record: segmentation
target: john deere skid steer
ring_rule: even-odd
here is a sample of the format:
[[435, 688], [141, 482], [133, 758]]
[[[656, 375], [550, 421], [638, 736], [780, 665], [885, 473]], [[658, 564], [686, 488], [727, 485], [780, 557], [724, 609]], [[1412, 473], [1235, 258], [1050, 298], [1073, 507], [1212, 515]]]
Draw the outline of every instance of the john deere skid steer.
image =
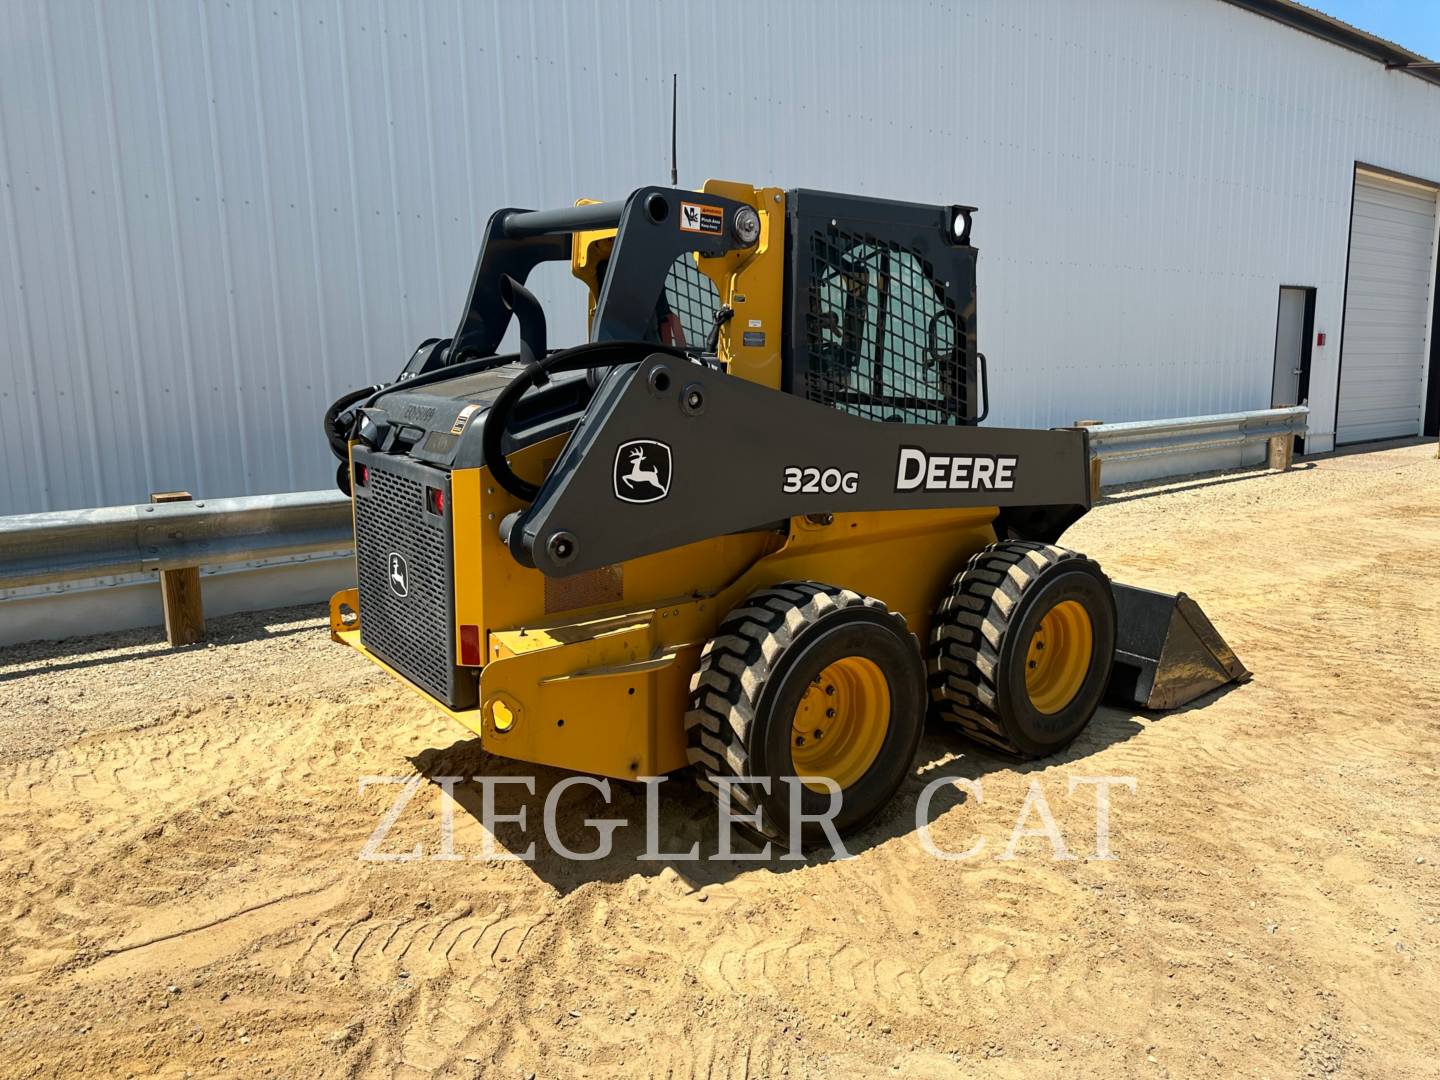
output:
[[[984, 359], [976, 350], [976, 250], [969, 241], [973, 209], [709, 181], [700, 191], [646, 186], [622, 201], [547, 211], [501, 209], [489, 219], [465, 310], [452, 338], [424, 342], [395, 382], [343, 396], [325, 417], [343, 489], [353, 493], [358, 586], [331, 601], [332, 634], [414, 688], [505, 757], [628, 780], [690, 767], [702, 788], [728, 787], [766, 835], [788, 837], [792, 811], [787, 777], [799, 777], [802, 814], [834, 814], [840, 832], [861, 827], [885, 806], [911, 768], [927, 714], [1002, 752], [1039, 757], [1062, 749], [1087, 725], [1107, 690], [1143, 707], [1173, 707], [1247, 673], [1191, 600], [1112, 584], [1095, 561], [1056, 543], [1090, 505], [1087, 435], [1082, 429], [1026, 430], [978, 426], [988, 408]], [[552, 350], [541, 305], [524, 284], [535, 266], [564, 260], [588, 292], [588, 342]], [[518, 352], [498, 353], [512, 320], [518, 327]]]

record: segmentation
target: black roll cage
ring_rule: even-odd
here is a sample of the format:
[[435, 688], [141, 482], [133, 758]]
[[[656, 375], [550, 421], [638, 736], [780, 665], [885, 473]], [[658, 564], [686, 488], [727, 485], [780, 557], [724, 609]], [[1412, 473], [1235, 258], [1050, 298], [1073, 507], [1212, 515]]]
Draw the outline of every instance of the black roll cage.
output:
[[[984, 360], [976, 348], [976, 251], [970, 241], [971, 206], [919, 204], [795, 188], [788, 193], [785, 220], [783, 361], [781, 390], [876, 419], [893, 419], [904, 409], [936, 412], [942, 423], [977, 424], [988, 411]], [[737, 239], [736, 215], [754, 208], [716, 193], [646, 185], [621, 200], [539, 211], [513, 207], [498, 210], [488, 219], [463, 313], [451, 340], [425, 342], [412, 357], [400, 380], [467, 370], [496, 355], [514, 314], [504, 300], [507, 278], [523, 286], [536, 265], [571, 260], [576, 233], [615, 228], [612, 250], [599, 268], [599, 289], [587, 342], [659, 343], [656, 305], [663, 307], [666, 280], [677, 258], [687, 254], [715, 258], [753, 245]], [[815, 346], [814, 306], [823, 277], [814, 263], [816, 246], [846, 238], [876, 247], [880, 288], [864, 343], [857, 340], [847, 317], [844, 354], [852, 371], [839, 381], [825, 377], [835, 358]], [[911, 254], [922, 264], [954, 340], [941, 349], [934, 317], [923, 331], [928, 370], [922, 371], [915, 358], [887, 351], [887, 320], [895, 302], [887, 285], [891, 250]], [[936, 383], [939, 393], [917, 394], [919, 377]], [[703, 229], [681, 211], [705, 208]]]
[[[591, 342], [646, 340], [667, 273], [677, 257], [688, 252], [713, 258], [750, 245], [737, 240], [733, 218], [746, 205], [718, 195], [676, 188], [648, 186], [634, 190], [625, 200], [540, 211], [509, 207], [495, 212], [487, 223], [465, 307], [449, 349], [428, 351], [415, 375], [460, 363], [468, 358], [494, 355], [504, 337], [513, 314], [502, 300], [502, 280], [507, 276], [522, 284], [540, 263], [570, 260], [575, 232], [617, 228], [610, 264], [623, 262], [624, 272], [605, 274], [591, 328]], [[723, 210], [718, 231], [691, 231], [680, 227], [682, 200]]]

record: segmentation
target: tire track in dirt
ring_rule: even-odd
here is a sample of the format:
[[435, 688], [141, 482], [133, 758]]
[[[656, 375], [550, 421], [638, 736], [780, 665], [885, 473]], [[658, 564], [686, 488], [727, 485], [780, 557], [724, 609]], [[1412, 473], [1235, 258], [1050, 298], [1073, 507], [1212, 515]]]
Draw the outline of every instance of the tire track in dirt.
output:
[[[289, 761], [336, 762], [339, 758], [316, 737], [318, 710], [312, 709], [285, 734], [275, 735], [266, 724], [242, 730], [229, 706], [188, 716], [201, 730], [167, 727], [84, 739], [54, 754], [7, 769], [0, 821], [15, 821], [25, 837], [24, 850], [0, 857], [0, 873], [16, 876], [29, 909], [49, 916], [12, 926], [12, 936], [0, 946], [16, 953], [22, 972], [65, 960], [47, 941], [68, 940], [74, 955], [109, 955], [108, 928], [154, 915], [150, 904], [134, 904], [136, 889], [162, 901], [172, 894], [192, 894], [205, 883], [204, 862], [223, 872], [236, 853], [226, 833], [186, 829], [183, 841], [171, 844], [176, 859], [164, 859], [164, 836], [177, 822], [209, 817], [200, 810], [249, 791], [242, 801], [283, 828], [287, 816], [264, 804], [287, 785]], [[196, 899], [174, 913], [172, 922], [185, 926], [197, 905], [223, 911], [227, 906], [222, 896], [212, 906]], [[203, 953], [199, 938], [218, 941], [223, 935], [219, 930], [186, 943], [180, 954]], [[258, 915], [243, 920], [251, 930], [270, 925], [266, 916]], [[102, 866], [114, 868], [104, 875], [86, 872]]]
[[363, 911], [355, 918], [324, 925], [306, 944], [298, 960], [308, 967], [338, 967], [357, 972], [380, 972], [392, 977], [397, 969], [416, 974], [431, 974], [456, 967], [469, 968], [481, 963], [493, 966], [512, 963], [521, 957], [537, 930], [549, 920], [549, 913], [516, 911], [508, 903], [486, 913], [476, 913], [474, 904], [466, 902], [435, 919], [413, 915], [375, 916]]

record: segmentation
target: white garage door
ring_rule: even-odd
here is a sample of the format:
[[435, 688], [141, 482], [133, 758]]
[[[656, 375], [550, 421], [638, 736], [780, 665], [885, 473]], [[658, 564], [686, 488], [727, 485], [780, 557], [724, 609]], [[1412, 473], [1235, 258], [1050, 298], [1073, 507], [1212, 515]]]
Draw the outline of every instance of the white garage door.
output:
[[1436, 230], [1436, 196], [1432, 190], [1361, 172], [1355, 184], [1337, 424], [1338, 444], [1420, 434], [1422, 419], [1422, 388], [1426, 359], [1427, 334], [1433, 308], [1430, 295]]

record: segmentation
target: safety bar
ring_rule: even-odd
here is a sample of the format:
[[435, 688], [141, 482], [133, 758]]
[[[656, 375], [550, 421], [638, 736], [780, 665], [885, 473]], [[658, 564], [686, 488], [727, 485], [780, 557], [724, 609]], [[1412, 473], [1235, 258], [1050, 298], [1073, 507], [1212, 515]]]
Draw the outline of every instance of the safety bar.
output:
[[512, 211], [503, 219], [503, 232], [508, 239], [522, 239], [540, 236], [572, 233], [577, 231], [618, 228], [625, 206], [624, 202], [605, 202], [544, 211]]

